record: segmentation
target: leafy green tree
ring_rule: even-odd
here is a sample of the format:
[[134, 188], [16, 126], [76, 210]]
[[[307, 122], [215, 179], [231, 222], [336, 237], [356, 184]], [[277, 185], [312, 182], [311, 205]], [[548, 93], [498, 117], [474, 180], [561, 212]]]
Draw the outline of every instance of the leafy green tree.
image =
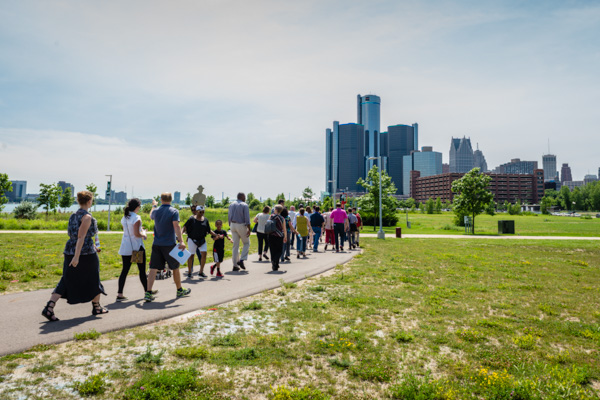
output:
[[308, 201], [312, 199], [314, 195], [314, 194], [313, 190], [309, 187], [307, 187], [303, 190], [302, 195], [303, 199], [306, 201]]
[[559, 193], [558, 197], [561, 205], [563, 209], [567, 210], [571, 210], [572, 208], [571, 192], [569, 188], [566, 186], [562, 186]]
[[489, 216], [494, 216], [496, 212], [496, 208], [497, 204], [492, 200], [487, 206], [485, 210], [486, 214], [491, 215]]
[[431, 198], [429, 198], [425, 204], [425, 207], [427, 214], [433, 214], [435, 210], [435, 204], [433, 199]]
[[249, 193], [248, 193], [246, 198], [246, 202], [249, 204], [256, 198], [254, 194], [251, 192]]
[[385, 226], [395, 226], [398, 220], [396, 213], [396, 208], [397, 204], [396, 200], [393, 196], [396, 192], [396, 188], [390, 176], [384, 170], [381, 175], [377, 166], [373, 166], [368, 172], [366, 180], [360, 178], [356, 183], [366, 189], [367, 193], [359, 198], [358, 203], [361, 210], [361, 215], [364, 220], [368, 221], [373, 217], [373, 222], [374, 230], [379, 221], [379, 183], [381, 178], [382, 196], [382, 219]]
[[[192, 204], [192, 198], [191, 193], [188, 192], [185, 199], [185, 204], [189, 206]], [[213, 198], [214, 200], [214, 197]], [[207, 199], [208, 201], [208, 198]]]
[[208, 195], [206, 199], [206, 206], [212, 208], [215, 206], [215, 197], [212, 195]]
[[229, 207], [230, 201], [229, 197], [224, 197], [218, 207], [221, 208], [225, 208]]
[[481, 173], [479, 168], [474, 168], [459, 179], [452, 182], [452, 191], [458, 194], [454, 196], [453, 208], [455, 213], [458, 217], [467, 215], [472, 217], [472, 232], [475, 233], [475, 217], [483, 212], [493, 199], [493, 195], [488, 187], [491, 180], [490, 176]]
[[97, 186], [92, 183], [88, 184], [90, 185], [86, 185], [86, 190], [90, 191], [93, 195], [94, 201], [93, 200], [93, 205], [97, 204], [96, 203], [97, 193]]
[[40, 192], [37, 201], [40, 206], [43, 206], [46, 211], [47, 216], [51, 209], [54, 213], [59, 204], [59, 199], [62, 192], [62, 188], [55, 183], [53, 184], [46, 184], [40, 183]]
[[547, 195], [545, 195], [540, 202], [540, 211], [544, 214], [550, 214], [549, 210], [550, 208], [551, 207], [556, 205], [556, 199], [551, 196]]
[[276, 196], [276, 200], [275, 200], [277, 204], [280, 200], [284, 200], [285, 202], [285, 194], [283, 193], [281, 193]]
[[330, 209], [328, 208], [332, 208], [334, 207], [332, 197], [328, 196], [324, 198], [322, 206], [322, 211], [326, 211]]
[[0, 174], [0, 212], [4, 208], [4, 204], [8, 203], [8, 198], [4, 195], [8, 192], [12, 192], [13, 190], [12, 186], [12, 182], [9, 181], [8, 176], [7, 174], [1, 173]]
[[73, 203], [73, 196], [72, 192], [71, 187], [67, 187], [62, 193], [60, 199], [59, 206], [65, 210], [70, 207]]
[[248, 204], [248, 205], [250, 209], [257, 210], [261, 208], [261, 204], [259, 200], [255, 198], [253, 198]]
[[571, 200], [573, 204], [574, 208], [574, 210], [578, 210], [580, 211], [585, 210], [585, 204], [584, 199], [581, 188], [576, 186], [571, 194]]
[[441, 199], [439, 196], [436, 200], [435, 205], [435, 212], [437, 213], [441, 213], [442, 211], [442, 204]]

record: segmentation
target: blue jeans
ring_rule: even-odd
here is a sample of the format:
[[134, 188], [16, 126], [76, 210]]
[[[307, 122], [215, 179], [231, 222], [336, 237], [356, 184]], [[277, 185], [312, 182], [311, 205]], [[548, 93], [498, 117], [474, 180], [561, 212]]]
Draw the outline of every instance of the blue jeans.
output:
[[306, 251], [308, 236], [303, 237], [300, 235], [298, 235], [297, 239], [297, 250], [299, 253], [303, 253]]
[[321, 234], [321, 227], [312, 227], [313, 233], [314, 231], [313, 246], [313, 250], [316, 251], [318, 250], [319, 241]]
[[287, 231], [287, 242], [283, 243], [283, 250], [281, 256], [281, 262], [283, 262], [285, 261], [285, 257], [290, 257], [291, 241], [292, 234], [291, 236], [291, 231]]

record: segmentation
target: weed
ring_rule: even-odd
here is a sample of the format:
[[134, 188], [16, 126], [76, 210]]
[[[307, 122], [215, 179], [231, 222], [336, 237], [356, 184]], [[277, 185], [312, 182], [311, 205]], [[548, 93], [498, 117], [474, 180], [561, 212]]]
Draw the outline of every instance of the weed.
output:
[[167, 400], [196, 399], [194, 400], [213, 400], [227, 398], [220, 393], [218, 385], [211, 385], [209, 380], [202, 379], [194, 369], [178, 369], [174, 370], [164, 370], [154, 373], [146, 373], [142, 378], [135, 382], [124, 391], [123, 398], [126, 400], [152, 400], [156, 399]]
[[144, 367], [152, 367], [155, 365], [161, 365], [163, 362], [162, 357], [165, 351], [164, 349], [160, 351], [156, 354], [153, 354], [152, 349], [150, 345], [148, 345], [145, 352], [136, 357], [135, 362], [140, 365]]
[[315, 292], [325, 292], [326, 290], [323, 286], [319, 285], [317, 286], [308, 287], [307, 290]]
[[236, 347], [241, 345], [241, 341], [240, 341], [239, 337], [236, 336], [232, 334], [227, 334], [227, 335], [215, 337], [212, 341], [211, 343], [213, 346], [230, 347]]
[[512, 339], [513, 343], [519, 347], [520, 348], [526, 350], [530, 350], [534, 348], [537, 342], [538, 338], [535, 336], [531, 334], [525, 334], [525, 335], [513, 337]]
[[78, 341], [89, 340], [94, 340], [98, 339], [101, 335], [101, 333], [96, 331], [95, 329], [91, 329], [91, 330], [85, 332], [79, 333], [75, 333], [74, 335], [74, 339]]
[[263, 308], [262, 304], [256, 301], [254, 301], [244, 306], [243, 306], [241, 310], [243, 311], [254, 310], [260, 310]]
[[397, 373], [395, 369], [394, 364], [390, 359], [384, 358], [365, 358], [360, 360], [351, 366], [350, 371], [351, 376], [356, 377], [362, 380], [377, 382], [390, 382], [392, 378]]
[[345, 370], [351, 367], [352, 363], [349, 359], [345, 358], [333, 358], [335, 359], [330, 359], [329, 362], [332, 367], [340, 368]]
[[282, 288], [289, 289], [293, 289], [298, 287], [297, 283], [293, 282], [285, 282], [282, 278], [280, 281]]
[[464, 329], [459, 331], [458, 332], [458, 336], [462, 339], [469, 342], [481, 342], [485, 340], [485, 335], [482, 333], [476, 330], [472, 329]]
[[428, 375], [422, 378], [419, 378], [412, 374], [407, 374], [401, 383], [393, 385], [389, 388], [389, 394], [392, 399], [396, 400], [441, 400], [445, 398], [453, 398], [449, 396], [443, 397], [441, 394], [441, 384], [434, 380]]
[[85, 396], [92, 396], [104, 393], [107, 387], [107, 383], [105, 380], [105, 374], [97, 374], [88, 377], [84, 382], [77, 382], [73, 384], [74, 388], [80, 395]]
[[395, 333], [391, 336], [399, 343], [408, 343], [413, 341], [415, 337], [411, 334], [407, 332], [403, 331], [399, 331]]
[[176, 348], [173, 352], [176, 356], [183, 358], [192, 359], [205, 359], [209, 357], [210, 353], [205, 347], [201, 346], [193, 346], [189, 347]]
[[296, 388], [289, 388], [285, 386], [279, 386], [276, 388], [272, 388], [272, 392], [268, 396], [268, 400], [328, 400], [332, 398], [319, 390], [312, 387]]

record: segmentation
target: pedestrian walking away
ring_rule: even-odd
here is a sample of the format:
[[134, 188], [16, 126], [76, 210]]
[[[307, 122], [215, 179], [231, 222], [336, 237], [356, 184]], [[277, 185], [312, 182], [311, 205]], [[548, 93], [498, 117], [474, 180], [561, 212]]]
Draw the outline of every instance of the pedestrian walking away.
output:
[[144, 242], [147, 238], [147, 234], [145, 229], [143, 229], [141, 217], [138, 215], [141, 208], [141, 203], [140, 199], [134, 198], [129, 200], [127, 205], [124, 210], [124, 215], [120, 222], [124, 229], [120, 248], [118, 253], [122, 258], [123, 267], [119, 277], [116, 301], [120, 302], [128, 300], [124, 295], [124, 288], [127, 276], [131, 267], [132, 263], [136, 263], [138, 268], [139, 278], [145, 293], [147, 289], [146, 254]]
[[318, 247], [320, 238], [325, 221], [320, 211], [320, 207], [315, 205], [314, 210], [310, 218], [311, 229], [314, 232], [313, 237], [313, 252], [318, 252]]
[[357, 222], [358, 222], [357, 218], [354, 214], [353, 212], [353, 208], [349, 208], [347, 213], [348, 217], [348, 222], [349, 226], [348, 235], [349, 248], [353, 249], [356, 247], [355, 238], [355, 232], [357, 232]]
[[272, 270], [275, 271], [279, 270], [280, 266], [279, 266], [281, 254], [283, 249], [283, 245], [287, 242], [287, 231], [285, 227], [285, 219], [280, 215], [283, 209], [283, 205], [277, 204], [274, 208], [274, 212], [270, 218], [274, 223], [274, 229], [269, 236], [269, 244], [271, 256]]
[[182, 287], [179, 262], [169, 254], [176, 245], [181, 250], [186, 248], [185, 244], [183, 240], [181, 228], [179, 222], [179, 214], [178, 210], [171, 206], [172, 196], [168, 191], [161, 194], [161, 206], [157, 208], [157, 202], [153, 199], [153, 207], [150, 214], [150, 218], [155, 221], [154, 230], [154, 237], [150, 262], [150, 270], [148, 278], [148, 287], [144, 298], [146, 302], [152, 302], [155, 298], [152, 289], [158, 271], [164, 269], [166, 263], [172, 272], [172, 276], [177, 289], [176, 294], [177, 299], [189, 295], [191, 289]]
[[268, 248], [268, 236], [265, 232], [265, 224], [269, 219], [271, 210], [269, 206], [264, 206], [262, 213], [257, 214], [253, 221], [256, 225], [256, 230], [258, 243], [258, 247], [259, 261], [262, 261], [263, 256], [267, 261], [270, 258], [267, 256]]
[[[246, 197], [244, 193], [240, 192], [237, 196], [237, 199], [229, 206], [228, 215], [228, 222], [232, 233], [233, 245], [232, 255], [233, 267], [233, 271], [245, 270], [246, 268], [244, 262], [248, 259], [248, 255], [250, 246], [250, 237], [251, 231], [249, 209], [248, 205], [245, 203]], [[243, 244], [243, 247], [241, 257], [239, 254], [239, 246], [240, 240]]]
[[[207, 276], [204, 272], [204, 268], [206, 263], [207, 253], [206, 235], [214, 236], [214, 233], [211, 228], [209, 220], [205, 216], [205, 211], [203, 206], [197, 206], [195, 215], [192, 215], [184, 225], [183, 229], [188, 235], [187, 245], [190, 252], [197, 255], [199, 260], [200, 265], [199, 278], [207, 278]], [[188, 259], [188, 277], [191, 278], [193, 270], [193, 258]]]
[[[305, 217], [308, 219], [309, 223], [309, 227], [310, 225], [310, 219], [312, 215], [312, 210], [310, 206], [306, 206], [305, 211]], [[314, 234], [312, 230], [309, 230], [309, 236], [308, 245], [307, 247], [311, 249], [313, 248], [313, 238]]]
[[299, 214], [296, 218], [297, 243], [297, 258], [306, 257], [307, 242], [309, 237], [310, 225], [308, 218], [306, 216], [305, 209], [300, 207]]
[[99, 300], [101, 294], [107, 295], [100, 280], [98, 251], [100, 251], [99, 242], [95, 242], [94, 238], [98, 232], [97, 222], [88, 211], [92, 206], [94, 198], [90, 191], [85, 190], [77, 193], [77, 200], [80, 207], [75, 213], [70, 216], [68, 226], [68, 238], [63, 252], [64, 258], [62, 277], [55, 288], [42, 312], [43, 316], [50, 321], [56, 321], [60, 320], [55, 316], [54, 309], [56, 302], [61, 298], [66, 299], [69, 304], [92, 302], [92, 315], [98, 315], [108, 313], [107, 309], [101, 306]]
[[215, 223], [215, 229], [213, 239], [214, 239], [213, 250], [213, 258], [214, 264], [211, 266], [210, 271], [211, 275], [213, 275], [216, 268], [216, 277], [223, 277], [220, 266], [224, 258], [225, 250], [225, 238], [227, 238], [232, 244], [233, 242], [225, 230], [222, 229], [222, 221], [218, 219]]
[[344, 240], [345, 234], [348, 229], [348, 219], [346, 211], [341, 208], [341, 204], [337, 202], [335, 210], [331, 212], [331, 218], [333, 219], [334, 227], [335, 248], [337, 252], [344, 250]]
[[353, 207], [353, 212], [357, 219], [357, 229], [355, 233], [354, 231], [355, 237], [355, 243], [357, 247], [360, 247], [359, 238], [360, 240], [360, 232], [363, 228], [362, 221], [362, 219], [356, 207]]
[[284, 207], [280, 214], [284, 219], [284, 224], [286, 229], [286, 233], [287, 241], [283, 244], [283, 248], [280, 260], [282, 262], [286, 261], [290, 261], [291, 242], [290, 238], [292, 234], [295, 230], [293, 229], [287, 208]]
[[325, 245], [324, 250], [326, 251], [329, 244], [331, 244], [333, 250], [335, 250], [334, 229], [334, 225], [333, 220], [331, 217], [331, 213], [333, 210], [333, 208], [329, 208], [328, 212], [323, 215], [325, 221], [324, 225], [325, 231]]
[[[291, 205], [289, 210], [288, 212], [292, 226], [295, 230], [296, 222], [296, 217], [298, 213], [296, 211], [295, 206]], [[290, 241], [289, 239], [291, 248], [294, 248], [295, 239], [295, 235], [292, 235]]]

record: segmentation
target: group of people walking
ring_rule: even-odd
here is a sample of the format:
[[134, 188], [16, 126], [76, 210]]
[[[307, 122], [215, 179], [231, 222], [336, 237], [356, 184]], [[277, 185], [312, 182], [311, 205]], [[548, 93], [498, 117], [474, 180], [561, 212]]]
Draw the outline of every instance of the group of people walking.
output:
[[[179, 261], [170, 255], [176, 246], [178, 250], [188, 249], [192, 254], [187, 261], [187, 275], [191, 280], [193, 272], [194, 254], [198, 257], [200, 268], [198, 277], [208, 278], [204, 271], [207, 258], [207, 235], [213, 238], [213, 264], [210, 268], [210, 273], [222, 278], [221, 265], [224, 259], [225, 239], [233, 243], [232, 258], [234, 271], [247, 270], [244, 262], [248, 259], [251, 232], [257, 232], [259, 261], [270, 259], [273, 271], [278, 271], [282, 262], [290, 262], [291, 250], [296, 240], [296, 258], [306, 257], [307, 247], [317, 252], [325, 230], [325, 252], [330, 244], [336, 252], [343, 251], [345, 240], [350, 248], [359, 247], [359, 232], [363, 223], [355, 209], [343, 210], [340, 204], [322, 214], [319, 206], [304, 208], [301, 204], [297, 213], [293, 205], [288, 211], [283, 200], [272, 209], [267, 206], [254, 219], [254, 230], [251, 225], [249, 208], [244, 193], [239, 193], [236, 200], [229, 207], [228, 218], [231, 234], [231, 239], [220, 220], [215, 221], [214, 231], [205, 215], [203, 206], [192, 206], [192, 215], [181, 228], [178, 210], [171, 206], [172, 198], [170, 193], [161, 193], [161, 206], [154, 199], [150, 217], [154, 222], [154, 236], [148, 274], [146, 270], [146, 250], [144, 242], [147, 238], [139, 212], [142, 205], [139, 199], [130, 199], [125, 209], [121, 222], [124, 231], [119, 253], [122, 257], [123, 266], [118, 283], [117, 303], [128, 300], [124, 293], [126, 278], [132, 265], [137, 264], [140, 282], [144, 289], [144, 301], [152, 302], [158, 291], [153, 289], [157, 274], [168, 266], [176, 286], [176, 298], [190, 295], [191, 289], [182, 287]], [[100, 279], [98, 228], [96, 219], [88, 212], [93, 203], [93, 193], [86, 190], [76, 194], [80, 209], [70, 216], [68, 227], [68, 239], [64, 249], [63, 274], [41, 314], [50, 321], [58, 321], [53, 309], [60, 298], [66, 299], [69, 304], [92, 302], [92, 315], [108, 314], [107, 309], [100, 305], [100, 295], [106, 293]], [[187, 247], [182, 234], [187, 234]], [[240, 254], [240, 241], [243, 249]]]

